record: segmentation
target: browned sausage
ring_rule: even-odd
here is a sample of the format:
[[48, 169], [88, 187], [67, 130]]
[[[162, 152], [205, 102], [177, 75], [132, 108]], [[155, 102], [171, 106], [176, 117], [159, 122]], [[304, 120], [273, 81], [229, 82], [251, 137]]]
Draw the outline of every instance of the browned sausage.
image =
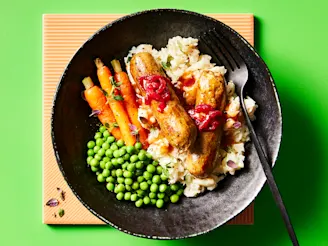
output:
[[[184, 109], [179, 101], [179, 100], [170, 83], [167, 84], [171, 99], [167, 102], [165, 110], [162, 113], [158, 111], [158, 102], [154, 100], [151, 103], [151, 107], [153, 114], [159, 125], [163, 134], [172, 146], [181, 149], [188, 149], [195, 141], [197, 134], [197, 129], [193, 121]], [[147, 52], [142, 52], [134, 55], [130, 62], [130, 72], [141, 95], [145, 97], [146, 93], [140, 82], [140, 76], [159, 75], [165, 76], [164, 72], [160, 68], [151, 54]]]
[[[205, 131], [199, 133], [195, 145], [188, 154], [186, 162], [188, 171], [194, 176], [202, 178], [207, 176], [211, 174], [219, 158], [219, 148], [223, 130], [221, 125], [216, 130], [212, 131]], [[226, 97], [225, 84], [223, 76], [215, 76], [213, 72], [209, 71], [203, 71], [198, 81], [198, 85], [199, 87], [196, 98], [196, 106], [202, 104], [207, 104], [218, 110], [223, 111], [226, 103]]]

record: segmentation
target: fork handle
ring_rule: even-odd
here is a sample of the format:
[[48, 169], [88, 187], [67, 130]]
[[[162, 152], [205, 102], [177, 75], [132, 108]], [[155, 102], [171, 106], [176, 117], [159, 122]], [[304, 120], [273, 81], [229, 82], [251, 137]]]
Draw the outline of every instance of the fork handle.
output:
[[271, 166], [268, 161], [265, 155], [261, 145], [255, 132], [250, 119], [247, 112], [244, 101], [243, 97], [241, 95], [242, 107], [244, 114], [250, 133], [251, 139], [255, 146], [265, 174], [267, 178], [267, 182], [272, 193], [274, 199], [279, 209], [289, 234], [289, 236], [294, 246], [298, 246], [300, 244], [299, 243], [294, 230], [290, 219], [278, 188], [273, 175], [272, 172]]

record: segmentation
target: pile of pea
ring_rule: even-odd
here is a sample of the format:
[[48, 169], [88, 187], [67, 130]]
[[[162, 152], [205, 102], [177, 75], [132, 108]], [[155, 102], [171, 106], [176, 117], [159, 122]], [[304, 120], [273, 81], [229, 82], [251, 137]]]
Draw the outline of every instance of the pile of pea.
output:
[[95, 133], [94, 140], [87, 142], [88, 152], [87, 163], [91, 168], [91, 170], [97, 174], [97, 180], [101, 183], [106, 183], [106, 188], [110, 191], [115, 193], [118, 200], [133, 201], [136, 207], [141, 207], [144, 205], [151, 205], [162, 208], [166, 202], [176, 203], [179, 201], [179, 197], [183, 194], [183, 189], [182, 185], [176, 184], [168, 185], [168, 178], [163, 171], [162, 167], [152, 158], [151, 154], [142, 149], [142, 145], [139, 141], [133, 146], [125, 146], [124, 141], [115, 139], [104, 126], [100, 126], [99, 131]]

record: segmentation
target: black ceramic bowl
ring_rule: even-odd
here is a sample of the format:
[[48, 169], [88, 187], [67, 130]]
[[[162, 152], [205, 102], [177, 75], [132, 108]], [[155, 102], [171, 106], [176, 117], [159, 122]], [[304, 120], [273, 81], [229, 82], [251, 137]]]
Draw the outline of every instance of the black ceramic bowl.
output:
[[[133, 203], [121, 202], [116, 200], [115, 195], [107, 191], [105, 185], [98, 183], [94, 174], [87, 168], [86, 159], [86, 143], [94, 136], [97, 120], [89, 118], [90, 110], [86, 102], [82, 100], [81, 95], [83, 88], [81, 81], [84, 77], [92, 75], [95, 82], [96, 69], [93, 62], [94, 58], [99, 57], [108, 65], [113, 58], [123, 59], [126, 55], [131, 46], [146, 43], [152, 44], [156, 49], [165, 46], [169, 38], [179, 35], [186, 37], [198, 37], [202, 32], [214, 27], [228, 39], [244, 58], [250, 73], [247, 91], [258, 103], [257, 119], [253, 124], [265, 149], [266, 154], [273, 164], [276, 160], [281, 139], [282, 127], [281, 110], [273, 80], [266, 65], [250, 45], [236, 32], [222, 23], [206, 16], [192, 12], [180, 10], [161, 9], [141, 12], [127, 16], [105, 26], [91, 37], [77, 52], [68, 65], [62, 77], [55, 96], [52, 115], [52, 137], [55, 154], [61, 171], [70, 187], [79, 200], [95, 215], [105, 222], [123, 231], [137, 236], [164, 239], [175, 239], [195, 236], [213, 230], [233, 218], [248, 206], [255, 198], [265, 183], [265, 177], [256, 153], [252, 144], [246, 144], [246, 154], [245, 169], [239, 171], [237, 176], [228, 177], [221, 183], [215, 191], [206, 193], [196, 198], [183, 198], [179, 204], [169, 205], [165, 210], [151, 207], [143, 208], [136, 208]], [[212, 55], [200, 42], [200, 51]]]

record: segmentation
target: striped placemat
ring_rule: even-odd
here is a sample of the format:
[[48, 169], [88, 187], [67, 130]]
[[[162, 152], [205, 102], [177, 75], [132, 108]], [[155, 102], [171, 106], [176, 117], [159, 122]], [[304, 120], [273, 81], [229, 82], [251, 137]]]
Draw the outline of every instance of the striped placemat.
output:
[[[52, 103], [55, 90], [60, 80], [60, 77], [69, 61], [78, 48], [95, 32], [108, 23], [113, 21], [118, 18], [124, 16], [121, 14], [45, 14], [43, 17], [43, 199], [42, 203], [43, 209], [43, 223], [48, 224], [104, 224], [101, 220], [96, 217], [81, 204], [71, 191], [65, 181], [58, 167], [54, 154], [51, 141], [50, 130], [50, 119]], [[254, 44], [254, 23], [252, 14], [210, 14], [208, 15], [215, 18], [230, 26], [237, 31], [252, 44]], [[228, 223], [230, 224], [253, 224], [254, 220], [254, 206], [252, 204], [238, 216]], [[44, 206], [50, 198], [57, 198], [59, 201], [59, 205], [55, 207]], [[63, 209], [66, 213], [61, 218], [59, 215], [59, 209]], [[65, 192], [65, 200], [63, 201], [60, 197], [61, 190]]]

